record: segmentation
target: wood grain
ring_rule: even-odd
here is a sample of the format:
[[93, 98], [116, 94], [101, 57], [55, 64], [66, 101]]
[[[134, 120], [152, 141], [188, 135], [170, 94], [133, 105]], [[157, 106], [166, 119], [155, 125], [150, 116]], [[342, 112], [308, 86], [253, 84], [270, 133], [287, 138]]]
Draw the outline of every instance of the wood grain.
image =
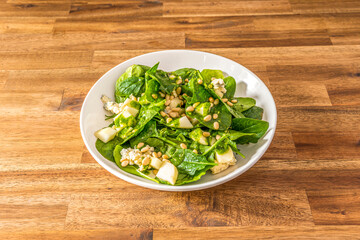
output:
[[[360, 239], [360, 143], [360, 2], [355, 0], [240, 0], [164, 0], [156, 1], [134, 0], [0, 0], [0, 235], [2, 239], [252, 239]], [[250, 170], [225, 184], [201, 191], [179, 193], [155, 191], [130, 184], [114, 176], [99, 165], [85, 147], [80, 134], [79, 119], [81, 105], [88, 91], [105, 72], [121, 62], [142, 54], [165, 49], [188, 49], [204, 51], [230, 58], [251, 70], [268, 86], [277, 104], [278, 118], [276, 133], [268, 151]]]

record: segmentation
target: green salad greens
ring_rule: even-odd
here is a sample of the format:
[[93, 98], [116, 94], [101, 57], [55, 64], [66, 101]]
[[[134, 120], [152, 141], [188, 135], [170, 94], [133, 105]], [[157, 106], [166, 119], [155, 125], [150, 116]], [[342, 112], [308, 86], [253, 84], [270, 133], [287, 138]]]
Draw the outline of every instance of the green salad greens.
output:
[[109, 126], [95, 132], [97, 150], [107, 159], [116, 163], [119, 168], [127, 172], [162, 184], [179, 185], [185, 184], [199, 180], [209, 170], [214, 174], [221, 172], [237, 162], [234, 153], [244, 157], [238, 148], [239, 144], [257, 143], [260, 138], [267, 132], [269, 126], [268, 122], [262, 120], [263, 109], [255, 105], [255, 99], [244, 97], [235, 97], [236, 81], [232, 76], [225, 77], [221, 70], [205, 69], [201, 71], [191, 68], [184, 68], [171, 72], [166, 72], [158, 69], [158, 63], [152, 67], [141, 65], [132, 65], [120, 76], [115, 85], [115, 102], [105, 95], [101, 97], [104, 107], [109, 113], [104, 119], [112, 121]]

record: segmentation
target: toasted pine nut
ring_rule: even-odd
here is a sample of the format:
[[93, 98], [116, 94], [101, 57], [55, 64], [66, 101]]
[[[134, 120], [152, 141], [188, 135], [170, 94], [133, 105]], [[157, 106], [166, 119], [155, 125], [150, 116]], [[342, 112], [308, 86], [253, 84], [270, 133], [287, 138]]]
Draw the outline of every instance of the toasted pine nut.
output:
[[178, 117], [179, 114], [176, 112], [171, 112], [169, 113], [170, 117], [174, 118]]
[[165, 104], [166, 106], [170, 105], [171, 102], [170, 99], [168, 100], [166, 100]]
[[229, 102], [226, 103], [230, 106], [233, 106], [233, 103]]
[[214, 102], [215, 105], [218, 105], [219, 103], [219, 99], [215, 99]]
[[142, 154], [143, 153], [147, 152], [150, 148], [151, 147], [147, 146], [141, 149]]
[[215, 130], [219, 129], [219, 122], [214, 122], [213, 126], [214, 124], [214, 128]]
[[157, 99], [159, 97], [155, 94], [150, 95], [155, 99]]
[[127, 161], [123, 161], [122, 163], [121, 161], [121, 166], [124, 167], [125, 167], [130, 163]]
[[166, 98], [165, 96], [166, 100], [170, 100], [170, 95], [166, 94]]
[[187, 115], [184, 113], [181, 114], [182, 117]]
[[197, 84], [202, 84], [204, 82], [200, 79], [199, 78], [197, 82], [199, 83]]
[[161, 92], [159, 92], [160, 95], [163, 99], [165, 96], [165, 94]]
[[182, 143], [180, 145], [181, 148], [186, 149], [187, 149], [187, 148], [186, 144]]
[[222, 98], [224, 99], [220, 99], [225, 103], [228, 102], [228, 99], [226, 98]]
[[214, 98], [213, 97], [209, 97], [209, 100], [211, 103], [214, 102]]
[[158, 157], [161, 157], [162, 155], [162, 153], [160, 151], [157, 153]]
[[157, 159], [158, 156], [156, 152], [154, 152], [152, 153], [153, 157], [156, 157]]
[[170, 123], [172, 120], [172, 118], [167, 118], [166, 121], [168, 123]]
[[170, 106], [167, 106], [165, 109], [169, 112], [171, 110]]
[[163, 159], [168, 159], [169, 158], [165, 153], [163, 156]]
[[175, 98], [172, 94], [172, 96], [170, 96], [170, 100], [173, 100]]
[[149, 164], [150, 163], [150, 159], [151, 158], [147, 157], [142, 161], [142, 165], [144, 165], [144, 166]]
[[238, 100], [234, 99], [230, 101], [233, 103], [237, 103], [237, 101]]
[[161, 110], [160, 115], [163, 117], [167, 116], [167, 115], [163, 110], [162, 112]]
[[205, 137], [209, 137], [210, 135], [210, 133], [208, 132], [203, 132], [202, 136], [203, 135]]
[[208, 116], [204, 117], [204, 121], [210, 121], [212, 117], [210, 116], [212, 115], [206, 115]]
[[213, 119], [217, 119], [218, 118], [218, 114], [213, 114]]
[[178, 83], [178, 85], [182, 83], [182, 79], [178, 79], [176, 82], [177, 85]]
[[218, 140], [222, 137], [220, 135], [216, 135], [216, 140]]
[[179, 96], [181, 93], [181, 89], [182, 91], [181, 87], [178, 87], [176, 90], [176, 92]]
[[143, 144], [145, 143], [141, 142], [139, 144], [138, 142], [137, 148], [139, 149], [145, 145]]
[[193, 107], [196, 108], [200, 103], [201, 102], [197, 102], [193, 104]]
[[120, 162], [127, 161], [129, 162], [129, 160], [125, 158], [123, 159], [121, 159]]
[[196, 154], [198, 154], [198, 151], [195, 149], [192, 151]]
[[180, 112], [181, 108], [177, 107], [176, 108], [172, 108], [172, 111], [176, 112]]
[[185, 79], [185, 82], [189, 82], [189, 80], [187, 79]]
[[186, 111], [190, 112], [194, 111], [194, 107], [192, 106], [190, 106], [186, 108]]

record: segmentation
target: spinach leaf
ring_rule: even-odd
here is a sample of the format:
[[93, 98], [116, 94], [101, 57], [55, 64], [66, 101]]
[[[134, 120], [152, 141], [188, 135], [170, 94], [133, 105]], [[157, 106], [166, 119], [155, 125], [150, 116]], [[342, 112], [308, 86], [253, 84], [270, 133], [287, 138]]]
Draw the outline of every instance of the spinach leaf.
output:
[[211, 82], [211, 78], [213, 78], [213, 77], [217, 79], [224, 79], [223, 72], [221, 70], [205, 69], [201, 71], [201, 74], [205, 82], [205, 83], [209, 83]]
[[238, 143], [242, 144], [251, 142], [252, 143], [256, 143], [266, 132], [269, 126], [269, 123], [265, 121], [255, 119], [247, 118], [234, 118], [231, 126], [233, 130], [239, 131], [245, 133], [252, 133], [256, 134], [256, 136], [252, 136], [237, 138], [240, 140], [236, 143]]
[[175, 79], [171, 80], [166, 72], [165, 72], [161, 70], [157, 70], [159, 63], [156, 64], [146, 72], [145, 76], [147, 76], [157, 81], [160, 85], [160, 89], [164, 91], [169, 94], [174, 90], [177, 86]]
[[120, 163], [121, 157], [121, 151], [123, 148], [122, 146], [118, 144], [119, 145], [116, 145], [113, 151], [113, 155], [115, 162], [118, 166], [121, 166], [121, 161]]
[[229, 140], [228, 145], [232, 148], [233, 152], [237, 153], [239, 155], [243, 158], [245, 158], [245, 157], [240, 151], [237, 147], [237, 146], [236, 142], [235, 142], [231, 140]]
[[242, 113], [245, 117], [250, 118], [261, 120], [263, 115], [263, 110], [262, 108], [257, 106], [254, 106], [252, 107], [247, 110], [246, 110], [243, 112]]
[[234, 96], [236, 89], [236, 82], [234, 78], [230, 76], [229, 76], [225, 78], [224, 79], [224, 80], [226, 92], [223, 97], [225, 98], [232, 99]]
[[[202, 156], [194, 153], [192, 150], [188, 149], [176, 149], [176, 152], [170, 157], [173, 157], [171, 159], [172, 163], [173, 161], [178, 164], [177, 167], [179, 171], [179, 172], [186, 173], [192, 176], [195, 175], [196, 171], [198, 171], [202, 170], [208, 165], [216, 165], [216, 163], [209, 162], [206, 158], [205, 156]], [[177, 163], [182, 162], [179, 164]]]
[[179, 173], [177, 180], [175, 184], [176, 185], [183, 185], [188, 183], [197, 181], [201, 179], [201, 177], [207, 173], [207, 171], [213, 167], [213, 165], [206, 165], [202, 170], [196, 171], [194, 175], [193, 176], [188, 174], [183, 173]]
[[179, 69], [173, 72], [173, 74], [174, 74], [181, 77], [183, 79], [189, 78], [189, 75], [198, 70], [194, 69], [195, 68], [181, 68], [183, 69]]
[[120, 141], [121, 140], [116, 137], [114, 139], [106, 143], [102, 142], [101, 140], [97, 139], [95, 144], [96, 148], [102, 156], [109, 160], [114, 162], [114, 159], [113, 152], [116, 145], [119, 144]]
[[124, 101], [126, 99], [121, 92], [122, 88], [119, 89], [119, 85], [123, 84], [122, 83], [122, 82], [131, 77], [144, 77], [145, 71], [143, 67], [139, 65], [132, 65], [122, 74], [116, 82], [115, 87], [115, 101], [119, 103]]
[[[145, 81], [145, 89], [144, 93], [139, 100], [140, 104], [148, 104], [152, 102], [157, 102], [162, 100], [162, 99], [158, 94], [160, 85], [159, 84], [156, 80], [151, 79]], [[158, 98], [153, 99], [153, 95], [154, 93], [157, 97]]]
[[117, 83], [116, 90], [117, 94], [116, 96], [124, 98], [128, 98], [131, 94], [136, 97], [140, 96], [141, 90], [145, 82], [143, 78], [133, 76], [126, 79], [118, 84]]
[[156, 124], [157, 123], [153, 120], [151, 120], [145, 125], [143, 129], [137, 136], [130, 139], [130, 146], [133, 147], [137, 145], [138, 143], [143, 142], [147, 142], [145, 141], [149, 138], [157, 135]]
[[227, 108], [232, 115], [236, 118], [241, 118], [245, 116], [241, 113], [244, 111], [252, 107], [256, 104], [256, 101], [254, 99], [250, 98], [243, 98], [237, 97], [239, 98], [233, 98], [237, 100], [237, 102], [232, 104], [234, 105], [233, 106], [229, 106], [229, 105], [225, 103], [226, 108]]
[[124, 143], [133, 137], [137, 136], [143, 129], [148, 122], [156, 115], [158, 114], [159, 110], [164, 108], [165, 99], [162, 102], [150, 104], [142, 107], [141, 108], [138, 115], [138, 120], [136, 124], [133, 128], [129, 127], [124, 129], [120, 132], [121, 141], [120, 144]]

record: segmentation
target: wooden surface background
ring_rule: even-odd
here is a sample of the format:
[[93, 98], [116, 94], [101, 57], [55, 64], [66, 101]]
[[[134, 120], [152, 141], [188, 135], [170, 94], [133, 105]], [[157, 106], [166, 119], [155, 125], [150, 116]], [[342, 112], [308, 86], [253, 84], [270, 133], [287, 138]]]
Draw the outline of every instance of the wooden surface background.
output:
[[[241, 239], [271, 238], [278, 239], [360, 239], [360, 0], [263, 0], [185, 1], [167, 0], [153, 1], [69, 0], [0, 0], [0, 239]], [[84, 146], [79, 129], [79, 113], [83, 99], [96, 80], [112, 67], [131, 57], [162, 49], [197, 49], [225, 56], [242, 64], [258, 75], [270, 88], [278, 106], [278, 125], [274, 140], [264, 157], [249, 171], [232, 181], [217, 187], [202, 191], [181, 193], [153, 191], [127, 183], [113, 176], [96, 163]]]

